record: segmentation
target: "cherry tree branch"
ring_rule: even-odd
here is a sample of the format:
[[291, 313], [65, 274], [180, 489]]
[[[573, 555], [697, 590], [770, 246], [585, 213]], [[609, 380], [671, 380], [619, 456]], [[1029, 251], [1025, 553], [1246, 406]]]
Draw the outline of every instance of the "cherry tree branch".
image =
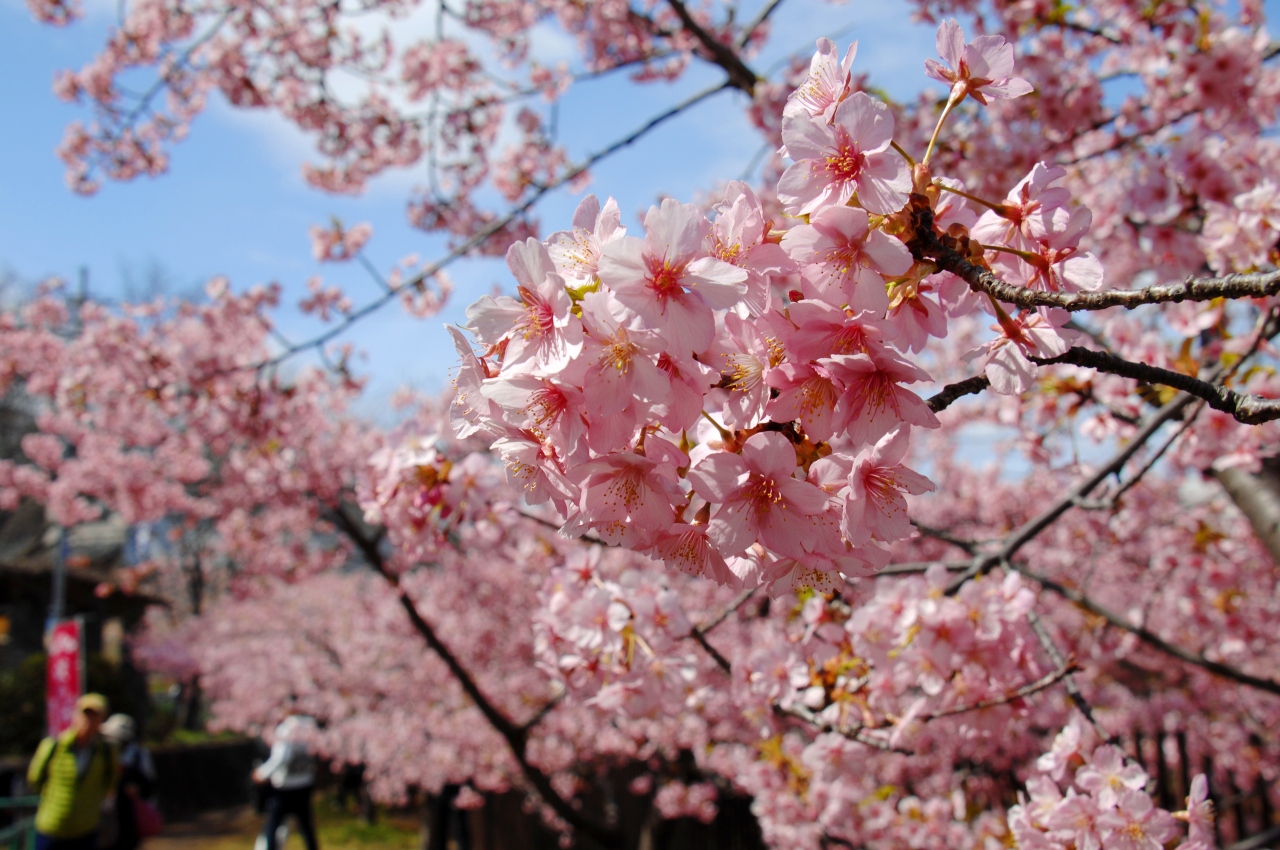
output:
[[1043, 531], [1113, 474], [1118, 474], [1131, 457], [1166, 423], [1178, 416], [1194, 400], [1193, 396], [1182, 394], [1153, 414], [1138, 432], [1131, 437], [1129, 443], [1092, 474], [1073, 487], [1046, 510], [1027, 522], [1008, 538], [998, 550], [985, 554], [975, 554], [971, 567], [949, 584], [946, 590], [948, 595], [954, 594], [967, 581], [984, 573], [993, 567], [1012, 558], [1014, 554]]
[[728, 85], [751, 95], [759, 79], [755, 72], [745, 64], [733, 47], [720, 41], [699, 24], [681, 0], [667, 0], [668, 4], [679, 18], [683, 26], [705, 49], [713, 62], [724, 70], [728, 76]]
[[1164, 442], [1151, 455], [1138, 470], [1134, 472], [1114, 490], [1099, 500], [1077, 499], [1076, 506], [1082, 509], [1115, 510], [1122, 496], [1138, 483], [1156, 464], [1160, 459], [1192, 426], [1205, 406], [1202, 402], [1193, 410]]
[[554, 180], [539, 186], [522, 202], [478, 231], [412, 276], [364, 305], [354, 310], [328, 330], [290, 348], [257, 366], [276, 365], [306, 350], [319, 348], [342, 334], [359, 321], [380, 309], [401, 294], [412, 290], [504, 229], [533, 207], [542, 197], [579, 176], [601, 160], [633, 144], [655, 128], [708, 98], [733, 86], [727, 82], [699, 92], [650, 119], [645, 124], [606, 147], [589, 155], [581, 162], [566, 171]]
[[693, 626], [688, 636], [696, 641], [726, 674], [731, 672], [731, 663], [707, 641], [706, 635], [720, 624], [749, 600], [758, 588], [750, 588], [740, 592], [736, 598], [723, 610], [710, 620], [703, 624]]
[[923, 722], [944, 717], [980, 710], [1010, 703], [1049, 688], [1068, 677], [1072, 673], [1080, 668], [1073, 657], [1069, 656], [1057, 662], [1059, 666], [1048, 674], [1003, 696], [980, 701], [976, 703], [957, 706], [933, 713], [919, 715], [912, 719], [917, 722]]
[[801, 705], [793, 704], [786, 708], [775, 705], [773, 710], [779, 714], [799, 719], [823, 732], [834, 732], [850, 739], [871, 747], [885, 751], [906, 755], [917, 755], [914, 751], [894, 746], [884, 739], [868, 735], [863, 728], [846, 728], [820, 720], [815, 713]]
[[694, 626], [691, 631], [689, 637], [695, 640], [712, 659], [723, 672], [730, 673], [732, 669], [731, 664], [707, 639], [705, 634], [699, 627]]
[[562, 689], [551, 699], [547, 702], [528, 720], [520, 726], [520, 731], [526, 735], [535, 727], [557, 706], [562, 702], [568, 691]]
[[769, 0], [756, 16], [744, 27], [736, 43], [739, 49], [743, 48], [755, 33], [769, 18], [781, 4], [784, 0]]
[[[972, 561], [919, 561], [915, 562], [903, 562], [891, 564], [874, 574], [871, 578], [896, 575], [912, 575], [923, 574], [936, 565], [942, 566], [951, 572], [963, 572], [971, 567]], [[852, 584], [862, 579], [847, 578], [846, 582]]]
[[704, 634], [712, 631], [753, 597], [759, 587], [753, 587], [742, 591], [729, 605], [710, 620], [698, 627]]
[[[1064, 678], [1064, 684], [1070, 698], [1077, 708], [1094, 729], [1102, 740], [1115, 744], [1119, 743], [1118, 738], [1108, 734], [1096, 718], [1091, 705], [1083, 695], [1072, 674], [1068, 673]], [[1038, 640], [1053, 664], [1061, 668], [1065, 662], [1064, 655], [1035, 611], [1029, 611], [1026, 618]]]
[[933, 412], [937, 413], [945, 409], [960, 398], [967, 395], [979, 394], [990, 386], [990, 380], [984, 375], [978, 375], [944, 386], [941, 391], [928, 399], [926, 403]]
[[1103, 606], [1081, 592], [1066, 586], [1048, 577], [1035, 572], [1011, 560], [1006, 566], [1085, 610], [1104, 619], [1111, 625], [1133, 634], [1144, 642], [1160, 651], [1226, 679], [1272, 694], [1280, 695], [1280, 682], [1252, 675], [1169, 642], [1143, 626], [1134, 625], [1117, 613]]
[[1280, 826], [1275, 826], [1259, 834], [1227, 846], [1224, 850], [1262, 850], [1274, 842], [1280, 841]]
[[614, 846], [619, 839], [616, 831], [584, 815], [555, 791], [549, 776], [531, 763], [527, 758], [528, 730], [532, 724], [518, 725], [509, 718], [488, 699], [470, 673], [446, 645], [441, 641], [434, 628], [419, 611], [414, 601], [388, 566], [378, 544], [383, 532], [371, 537], [339, 506], [330, 513], [334, 522], [353, 542], [372, 569], [385, 579], [395, 593], [411, 624], [433, 652], [443, 661], [466, 694], [492, 727], [506, 742], [527, 781], [558, 816], [575, 829], [606, 846]]
[[1115, 355], [1073, 346], [1065, 354], [1051, 358], [1029, 357], [1031, 361], [1041, 365], [1072, 364], [1119, 376], [1175, 388], [1203, 400], [1213, 409], [1226, 413], [1243, 424], [1252, 425], [1280, 419], [1280, 401], [1250, 394], [1237, 392], [1219, 384], [1213, 384], [1185, 374], [1158, 367], [1126, 360]]
[[1268, 297], [1280, 293], [1280, 270], [1262, 273], [1236, 274], [1218, 278], [1189, 278], [1182, 283], [1150, 286], [1139, 289], [1072, 293], [1035, 290], [1006, 282], [987, 269], [972, 263], [949, 237], [939, 237], [934, 230], [932, 209], [916, 208], [916, 232], [909, 245], [917, 259], [932, 261], [939, 268], [961, 277], [973, 291], [990, 295], [999, 301], [1027, 309], [1054, 307], [1070, 311], [1094, 311], [1117, 307], [1130, 309], [1147, 304], [1211, 300], [1217, 298], [1239, 299]]

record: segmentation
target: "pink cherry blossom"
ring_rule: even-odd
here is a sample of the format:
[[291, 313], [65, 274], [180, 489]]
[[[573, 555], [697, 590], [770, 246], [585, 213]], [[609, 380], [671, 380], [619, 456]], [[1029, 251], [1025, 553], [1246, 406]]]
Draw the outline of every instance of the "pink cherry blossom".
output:
[[677, 522], [670, 529], [659, 534], [653, 547], [653, 555], [661, 559], [670, 567], [691, 575], [702, 576], [720, 584], [738, 584], [738, 579], [729, 568], [717, 545], [710, 540], [706, 524], [693, 525]]
[[979, 362], [991, 383], [992, 389], [1003, 395], [1016, 395], [1031, 389], [1038, 367], [1027, 357], [1051, 358], [1065, 353], [1068, 347], [1062, 331], [1038, 312], [1014, 317], [1003, 316], [999, 323], [990, 327], [997, 335], [978, 349], [965, 355], [966, 360], [981, 358]]
[[630, 452], [618, 452], [583, 464], [572, 471], [581, 493], [577, 514], [565, 524], [564, 532], [575, 537], [590, 531], [609, 543], [636, 548], [646, 548], [654, 544], [658, 535], [670, 527], [673, 521], [673, 503], [683, 502], [683, 496], [676, 482], [673, 467]]
[[876, 230], [869, 230], [867, 211], [843, 206], [823, 208], [809, 217], [810, 224], [794, 227], [783, 237], [782, 246], [792, 258], [806, 268], [806, 279], [812, 283], [820, 296], [835, 306], [847, 305], [856, 313], [867, 311], [881, 317], [890, 306], [884, 280], [906, 273], [913, 263], [910, 252], [902, 242]]
[[1106, 847], [1118, 850], [1158, 850], [1175, 837], [1178, 831], [1173, 817], [1167, 812], [1156, 808], [1148, 795], [1137, 790], [1124, 790], [1119, 796], [1116, 807], [1100, 814], [1097, 819], [1098, 827]]
[[820, 362], [843, 388], [835, 415], [854, 444], [859, 446], [873, 443], [902, 423], [931, 428], [939, 427], [937, 418], [917, 395], [903, 388], [899, 384], [929, 380], [928, 375], [917, 367], [891, 355], [874, 354], [835, 355]]
[[894, 326], [883, 324], [870, 312], [849, 316], [845, 311], [821, 301], [806, 299], [789, 306], [789, 318], [796, 324], [796, 331], [789, 335], [786, 341], [787, 350], [800, 361], [818, 360], [836, 354], [868, 353], [873, 350], [885, 352], [890, 341], [896, 338]]
[[849, 542], [857, 547], [874, 537], [887, 543], [908, 537], [912, 533], [904, 494], [916, 495], [936, 489], [934, 484], [922, 475], [902, 465], [909, 443], [908, 429], [899, 429], [884, 436], [873, 446], [863, 450], [854, 461], [848, 479], [850, 493], [845, 502], [842, 530]]
[[736, 428], [751, 428], [760, 422], [770, 397], [768, 380], [772, 370], [778, 367], [781, 356], [781, 346], [777, 340], [764, 335], [757, 326], [731, 313], [724, 318], [725, 333], [722, 342], [712, 348], [709, 359], [719, 367], [726, 383], [724, 400], [719, 411], [724, 424]]
[[712, 452], [689, 471], [689, 479], [698, 495], [717, 506], [708, 524], [708, 535], [725, 555], [742, 553], [757, 539], [778, 553], [800, 557], [804, 555], [803, 538], [807, 524], [803, 518], [823, 511], [827, 496], [811, 484], [794, 478], [797, 466], [794, 448], [782, 434], [763, 432], [747, 438], [740, 455], [724, 452]]
[[1040, 162], [1012, 188], [997, 210], [986, 210], [972, 227], [973, 236], [986, 244], [1002, 244], [1017, 248], [1028, 248], [1050, 231], [1053, 218], [1059, 212], [1068, 208], [1071, 195], [1065, 187], [1052, 185], [1067, 176], [1066, 169]]
[[806, 435], [816, 441], [830, 440], [837, 432], [836, 408], [841, 396], [841, 388], [825, 367], [792, 363], [784, 363], [768, 374], [768, 386], [777, 391], [777, 395], [767, 402], [766, 413], [776, 421], [799, 420]]
[[792, 94], [788, 100], [788, 109], [798, 109], [815, 118], [820, 118], [829, 123], [833, 120], [836, 107], [849, 95], [850, 81], [850, 70], [857, 52], [857, 41], [850, 44], [843, 59], [838, 59], [837, 47], [829, 38], [818, 38], [816, 50], [810, 64], [807, 78]]
[[1054, 780], [1061, 781], [1070, 760], [1078, 754], [1083, 733], [1079, 719], [1073, 716], [1071, 720], [1054, 739], [1052, 748], [1037, 760], [1036, 766]]
[[547, 251], [557, 270], [571, 287], [587, 287], [594, 283], [603, 246], [623, 237], [625, 233], [617, 203], [610, 197], [602, 208], [595, 195], [588, 195], [580, 203], [574, 214], [572, 230], [553, 233], [547, 239]]
[[507, 253], [507, 262], [518, 283], [519, 301], [506, 297], [485, 296], [468, 308], [467, 315], [479, 341], [493, 346], [505, 341], [504, 368], [510, 371], [554, 371], [563, 367], [578, 354], [582, 345], [582, 325], [571, 312], [572, 302], [565, 288], [565, 282], [557, 273], [545, 246], [535, 239], [512, 245]]
[[1141, 790], [1147, 782], [1147, 777], [1143, 769], [1135, 764], [1127, 763], [1122, 752], [1108, 743], [1095, 749], [1088, 763], [1076, 773], [1075, 781], [1078, 787], [1093, 794], [1102, 809], [1111, 809], [1116, 806], [1122, 793], [1127, 789], [1135, 791]]
[[621, 303], [638, 314], [648, 327], [661, 331], [676, 345], [678, 355], [704, 351], [715, 336], [712, 310], [732, 307], [745, 296], [746, 272], [702, 253], [711, 225], [697, 208], [668, 199], [659, 207], [652, 207], [645, 218], [646, 238], [625, 237], [604, 245], [599, 263], [600, 281], [612, 290]]
[[595, 292], [587, 295], [582, 302], [582, 319], [591, 336], [583, 356], [589, 364], [582, 384], [588, 411], [592, 417], [606, 418], [621, 412], [637, 401], [661, 403], [667, 400], [671, 392], [669, 377], [656, 365], [661, 343], [653, 333], [639, 329], [624, 307], [608, 292]]
[[782, 176], [778, 186], [778, 197], [793, 215], [806, 215], [828, 206], [842, 206], [856, 194], [863, 207], [871, 213], [889, 214], [901, 208], [912, 185], [905, 162], [889, 148], [894, 133], [894, 120], [887, 106], [862, 92], [855, 92], [838, 105], [830, 125], [801, 111], [784, 116], [782, 137], [789, 156], [795, 161]]
[[1019, 97], [1032, 91], [1032, 86], [1024, 79], [1013, 76], [1014, 66], [1013, 46], [1000, 35], [980, 36], [970, 43], [965, 43], [962, 28], [953, 18], [940, 24], [936, 41], [939, 56], [946, 62], [946, 67], [932, 60], [925, 60], [926, 74], [951, 85], [950, 101], [958, 103], [966, 97], [972, 97], [984, 105], [988, 103], [987, 98], [1006, 99]]
[[[1214, 822], [1215, 818], [1214, 805], [1208, 794], [1208, 782], [1205, 774], [1197, 774], [1192, 781], [1189, 795], [1186, 799], [1186, 819], [1188, 826], [1188, 840], [1182, 847], [1211, 848], [1215, 846]], [[1183, 817], [1180, 813], [1176, 817]]]

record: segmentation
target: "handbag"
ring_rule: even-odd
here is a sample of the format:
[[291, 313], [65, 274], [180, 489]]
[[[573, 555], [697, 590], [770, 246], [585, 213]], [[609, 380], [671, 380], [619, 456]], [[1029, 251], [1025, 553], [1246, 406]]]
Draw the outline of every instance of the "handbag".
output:
[[139, 797], [132, 798], [137, 834], [140, 839], [144, 839], [159, 836], [163, 829], [163, 819], [158, 809], [150, 802]]

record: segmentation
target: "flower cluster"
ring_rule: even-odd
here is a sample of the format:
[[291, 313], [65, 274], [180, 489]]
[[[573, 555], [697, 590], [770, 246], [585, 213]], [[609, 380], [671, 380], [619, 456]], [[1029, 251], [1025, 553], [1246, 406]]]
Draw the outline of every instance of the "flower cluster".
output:
[[[903, 151], [892, 149], [895, 119], [886, 104], [851, 88], [852, 48], [843, 61], [822, 41], [807, 80], [785, 107], [781, 139], [794, 164], [781, 176], [777, 194], [793, 227], [781, 230], [749, 186], [733, 182], [709, 219], [700, 209], [669, 199], [647, 213], [642, 237], [626, 234], [615, 203], [586, 198], [575, 215], [573, 229], [513, 245], [506, 256], [519, 296], [483, 297], [468, 309], [469, 328], [483, 348], [479, 359], [460, 343], [464, 364], [458, 380], [458, 433], [485, 431], [532, 503], [550, 502], [564, 519], [564, 533], [595, 538], [664, 560], [670, 568], [733, 584], [767, 583], [775, 594], [801, 586], [832, 590], [847, 576], [870, 575], [888, 561], [888, 544], [910, 536], [905, 497], [934, 489], [928, 479], [905, 464], [912, 428], [938, 428], [937, 416], [909, 386], [931, 380], [913, 354], [948, 331], [943, 307], [929, 294], [949, 281], [908, 248], [914, 224], [907, 202], [913, 187], [937, 207], [937, 225], [953, 235], [972, 227], [1028, 285], [1057, 290], [1098, 287], [1095, 259], [1076, 250], [1090, 217], [1053, 184], [1062, 171], [1040, 166], [982, 219], [939, 189], [967, 195], [944, 180], [934, 185], [922, 165], [913, 174]], [[1011, 47], [998, 37], [984, 37], [950, 57], [962, 94], [1010, 97], [1025, 92], [1025, 83], [1004, 73], [997, 86], [978, 70], [1012, 65]], [[1010, 351], [1059, 352], [1056, 328], [1039, 315], [1014, 319], [994, 303]], [[1026, 377], [1028, 360], [993, 343], [987, 368]], [[1009, 391], [1022, 388], [1018, 379], [996, 383]], [[947, 42], [960, 37], [952, 22]]]
[[[1110, 743], [1097, 746], [1087, 759], [1078, 751], [1083, 735], [1077, 718], [1056, 739], [1052, 749], [1037, 762], [1044, 773], [1027, 781], [1028, 797], [1009, 811], [1009, 827], [1019, 847], [1028, 850], [1062, 850], [1067, 847], [1090, 847], [1105, 850], [1160, 850], [1182, 834], [1177, 821], [1184, 820], [1190, 829], [1187, 838], [1178, 845], [1179, 850], [1205, 850], [1216, 846], [1213, 830], [1213, 806], [1207, 799], [1207, 780], [1202, 773], [1193, 780], [1185, 811], [1173, 814], [1156, 806], [1145, 791], [1151, 779], [1141, 766], [1126, 758], [1123, 752]], [[1077, 766], [1063, 794], [1064, 775], [1072, 764]]]

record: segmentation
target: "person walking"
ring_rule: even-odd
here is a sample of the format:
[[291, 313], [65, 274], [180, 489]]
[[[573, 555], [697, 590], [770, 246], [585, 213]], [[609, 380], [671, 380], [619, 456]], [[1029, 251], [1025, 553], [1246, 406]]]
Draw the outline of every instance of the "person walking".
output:
[[313, 817], [312, 798], [316, 782], [316, 760], [307, 747], [306, 737], [316, 730], [315, 720], [307, 716], [291, 715], [277, 726], [269, 759], [254, 771], [254, 780], [267, 786], [266, 815], [262, 836], [266, 850], [278, 850], [276, 841], [277, 829], [287, 816], [294, 815], [307, 850], [318, 850]]
[[[158, 813], [149, 801], [154, 792], [156, 773], [149, 751], [136, 741], [136, 728], [133, 718], [124, 714], [113, 714], [102, 724], [101, 735], [118, 747], [120, 772], [114, 810], [116, 821], [115, 841], [110, 845], [111, 850], [136, 850], [145, 838], [150, 836], [157, 825]], [[142, 819], [140, 813], [146, 814]]]
[[45, 738], [38, 747], [28, 771], [28, 784], [41, 795], [35, 820], [36, 836], [35, 850], [96, 850], [101, 809], [104, 801], [110, 798], [116, 786], [119, 762], [113, 746], [101, 737], [100, 728], [107, 714], [107, 701], [101, 694], [90, 693], [80, 697], [76, 704], [71, 726], [59, 736]]

